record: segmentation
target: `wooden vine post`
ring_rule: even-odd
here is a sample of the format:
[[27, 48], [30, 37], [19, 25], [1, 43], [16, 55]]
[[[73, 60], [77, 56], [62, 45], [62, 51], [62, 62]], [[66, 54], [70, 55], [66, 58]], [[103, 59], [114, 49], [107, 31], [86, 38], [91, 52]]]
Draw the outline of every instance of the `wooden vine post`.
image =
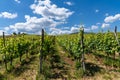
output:
[[42, 33], [41, 38], [42, 36], [41, 41], [41, 45], [40, 58], [40, 73], [42, 73], [42, 69], [43, 59], [43, 54], [44, 42], [44, 29], [42, 29]]
[[5, 53], [4, 51], [4, 57], [3, 57], [5, 65], [6, 71], [7, 69], [7, 65], [6, 54], [5, 47], [6, 49], [5, 40], [5, 35], [3, 31], [3, 45]]
[[[115, 26], [115, 31], [114, 29], [115, 35], [115, 36], [117, 43], [119, 44], [117, 33], [117, 26]], [[114, 53], [114, 61], [115, 59], [115, 51]], [[119, 46], [120, 45], [118, 45], [118, 46]]]
[[82, 65], [81, 63], [84, 73], [85, 71], [85, 64], [84, 59], [85, 61], [84, 56], [84, 28], [82, 27], [81, 26], [80, 31], [81, 42], [81, 46], [82, 50], [81, 49], [82, 53], [82, 57], [81, 61], [82, 59]]
[[[120, 47], [120, 44], [118, 39], [117, 30], [117, 26], [115, 26], [114, 34], [119, 47]], [[120, 60], [120, 51], [119, 53], [119, 58]], [[119, 60], [119, 65], [120, 65], [120, 61]]]
[[117, 42], [119, 46], [120, 46], [120, 45], [117, 34], [117, 26], [115, 26], [114, 34]]
[[10, 66], [12, 66], [12, 62], [13, 58], [12, 60], [13, 55], [12, 55], [14, 52], [14, 41], [12, 41], [13, 49], [13, 53], [11, 52], [9, 52], [10, 60]]

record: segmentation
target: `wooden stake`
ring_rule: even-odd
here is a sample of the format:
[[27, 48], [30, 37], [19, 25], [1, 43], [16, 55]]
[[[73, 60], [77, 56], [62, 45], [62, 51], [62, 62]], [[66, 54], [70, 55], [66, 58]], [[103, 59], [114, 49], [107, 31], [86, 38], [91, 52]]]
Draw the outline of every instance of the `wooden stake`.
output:
[[41, 38], [42, 36], [41, 41], [42, 42], [41, 45], [40, 58], [40, 73], [42, 73], [42, 68], [43, 60], [42, 62], [43, 58], [43, 52], [44, 40], [44, 29], [42, 29], [42, 34]]
[[[6, 71], [7, 69], [7, 64], [6, 55], [6, 51], [4, 54], [4, 60]], [[6, 48], [5, 41], [5, 35], [3, 31], [3, 47]], [[5, 49], [4, 48], [4, 50], [5, 50]]]
[[81, 42], [82, 52], [82, 64], [83, 70], [85, 73], [85, 68], [84, 55], [84, 28], [82, 27], [80, 31], [81, 35], [80, 33], [81, 38]]

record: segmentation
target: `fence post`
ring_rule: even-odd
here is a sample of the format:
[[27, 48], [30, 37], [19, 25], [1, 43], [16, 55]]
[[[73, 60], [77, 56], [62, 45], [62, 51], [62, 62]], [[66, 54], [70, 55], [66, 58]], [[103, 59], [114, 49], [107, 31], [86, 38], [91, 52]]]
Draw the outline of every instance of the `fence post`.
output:
[[[7, 66], [6, 55], [6, 50], [4, 53], [4, 61], [6, 70], [7, 70]], [[5, 33], [3, 31], [3, 47], [6, 48], [5, 41]], [[5, 50], [5, 49], [4, 48], [4, 50]]]
[[85, 72], [85, 68], [84, 55], [84, 28], [82, 26], [80, 30], [81, 41], [82, 53], [82, 67], [84, 72]]
[[43, 58], [43, 53], [44, 41], [44, 29], [42, 29], [42, 33], [41, 38], [42, 36], [41, 41], [41, 45], [40, 58], [40, 73], [42, 73], [42, 68], [43, 60], [42, 62]]
[[120, 44], [118, 40], [117, 31], [117, 26], [115, 26], [114, 34], [117, 42], [120, 47]]

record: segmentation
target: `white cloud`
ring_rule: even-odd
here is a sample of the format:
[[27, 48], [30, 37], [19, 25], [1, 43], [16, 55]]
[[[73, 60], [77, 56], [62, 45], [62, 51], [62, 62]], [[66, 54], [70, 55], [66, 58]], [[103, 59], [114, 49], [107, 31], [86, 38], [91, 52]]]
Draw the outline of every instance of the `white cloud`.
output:
[[99, 11], [100, 10], [96, 9], [95, 12], [98, 13]]
[[3, 35], [3, 32], [5, 31], [1, 30], [0, 31], [0, 35]]
[[71, 31], [70, 29], [71, 33], [79, 32], [80, 28], [76, 27], [71, 27]]
[[20, 0], [14, 0], [15, 2], [20, 3], [21, 3]]
[[91, 31], [91, 29], [89, 28], [84, 28], [84, 31], [87, 32]]
[[98, 26], [94, 25], [92, 25], [91, 28], [93, 30], [98, 29]]
[[70, 28], [69, 26], [69, 29], [65, 30], [64, 29], [60, 29], [53, 27], [55, 28], [50, 28], [50, 33], [51, 35], [62, 34], [66, 34], [75, 33], [80, 31], [80, 26], [83, 26], [84, 28], [85, 33], [86, 32], [90, 32], [91, 30], [92, 29], [84, 26], [86, 25], [74, 25]]
[[96, 25], [100, 25], [102, 23], [97, 22], [99, 23], [96, 23]]
[[50, 31], [51, 31], [50, 35], [56, 35], [63, 34], [67, 34], [72, 33], [68, 30], [64, 30], [55, 28], [51, 28]]
[[110, 24], [104, 23], [102, 24], [102, 28], [105, 28], [110, 26]]
[[66, 4], [70, 6], [74, 5], [73, 4], [72, 2], [64, 2], [64, 4]]
[[120, 14], [117, 14], [113, 16], [109, 16], [104, 19], [105, 22], [107, 23], [111, 22], [111, 23], [116, 21], [119, 20], [120, 20]]
[[79, 32], [80, 31], [80, 27], [83, 26], [84, 27], [84, 31], [87, 32], [89, 32], [91, 29], [89, 27], [85, 27], [85, 25], [76, 25], [78, 24], [74, 25], [75, 26], [71, 27], [70, 32], [72, 33]]
[[0, 30], [0, 36], [2, 36], [3, 34], [4, 31], [4, 35], [9, 35], [5, 30]]
[[13, 13], [5, 12], [1, 12], [0, 15], [1, 18], [5, 18], [12, 19], [17, 17], [17, 13]]
[[59, 29], [54, 27], [55, 28], [50, 28], [51, 34], [50, 32], [51, 35], [62, 34], [67, 34], [79, 32], [80, 27], [79, 29], [78, 25], [76, 26], [75, 24], [74, 26], [69, 29], [70, 30], [66, 29], [68, 30], [63, 29]]
[[5, 28], [5, 30], [13, 32], [21, 32], [34, 33], [39, 33], [39, 30], [40, 32], [42, 28], [48, 28], [48, 29], [52, 27], [56, 27], [58, 25], [63, 23], [59, 22], [55, 22], [54, 20], [46, 18], [42, 17], [44, 18], [30, 17], [29, 15], [25, 15], [26, 22], [23, 22], [17, 23], [13, 25], [11, 25]]
[[61, 7], [63, 8], [59, 8], [57, 5], [53, 4], [52, 3], [50, 0], [39, 0], [37, 1], [38, 0], [34, 1], [37, 2], [33, 4], [29, 7], [34, 11], [32, 12], [40, 15], [43, 17], [46, 17], [52, 19], [65, 21], [66, 19], [67, 18], [74, 13], [68, 9]]

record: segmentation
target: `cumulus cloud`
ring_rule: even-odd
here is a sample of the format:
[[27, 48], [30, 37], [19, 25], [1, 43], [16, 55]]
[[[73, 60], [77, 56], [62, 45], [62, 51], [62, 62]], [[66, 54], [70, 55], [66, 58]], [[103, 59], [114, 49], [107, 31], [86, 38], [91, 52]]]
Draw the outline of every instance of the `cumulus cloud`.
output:
[[86, 32], [90, 32], [92, 30], [89, 28], [84, 28], [85, 33]]
[[110, 23], [114, 22], [118, 20], [120, 20], [120, 14], [117, 14], [113, 16], [109, 16], [104, 19], [105, 22], [107, 23], [111, 22]]
[[94, 25], [92, 25], [91, 27], [91, 31], [92, 30], [98, 29], [98, 26]]
[[110, 26], [110, 24], [104, 23], [102, 24], [102, 28], [105, 28]]
[[44, 18], [30, 17], [29, 15], [25, 15], [26, 22], [20, 22], [13, 25], [11, 25], [5, 28], [6, 31], [17, 32], [21, 32], [34, 33], [39, 33], [39, 30], [40, 32], [42, 28], [47, 28], [54, 27], [60, 24], [61, 24], [63, 23], [55, 22], [54, 20], [46, 18], [42, 17]]
[[97, 22], [99, 23], [96, 23], [96, 25], [100, 25], [102, 23]]
[[2, 30], [0, 30], [0, 35], [2, 35], [4, 31]]
[[[80, 31], [80, 26], [82, 25], [76, 25], [72, 26], [69, 30], [67, 28], [67, 30], [55, 28], [50, 28], [51, 33], [49, 34], [54, 35], [59, 34], [57, 35], [61, 34], [65, 34], [76, 33]], [[84, 30], [86, 32], [88, 32], [92, 30], [89, 28], [85, 28], [83, 24]]]
[[80, 28], [76, 27], [71, 27], [71, 31], [70, 29], [71, 33], [79, 32]]
[[62, 34], [67, 34], [79, 32], [80, 28], [79, 29], [79, 25], [75, 25], [70, 28], [68, 29], [60, 29], [53, 27], [55, 28], [50, 28], [51, 34], [50, 32], [51, 35]]
[[13, 13], [5, 12], [1, 12], [0, 15], [1, 18], [4, 18], [13, 19], [17, 17], [17, 13]]
[[60, 29], [56, 28], [50, 28], [51, 34], [50, 32], [51, 35], [62, 34], [67, 34], [79, 32], [80, 28], [79, 29], [80, 25], [74, 25], [71, 27], [65, 27]]
[[64, 2], [64, 4], [66, 4], [70, 6], [74, 5], [73, 4], [72, 2]]
[[85, 27], [85, 25], [75, 25], [71, 27], [70, 31], [71, 33], [75, 33], [80, 31], [80, 27], [83, 26], [84, 27], [84, 31], [87, 32], [91, 31], [92, 30], [88, 27]]
[[20, 0], [14, 0], [15, 2], [20, 3], [21, 3]]
[[53, 4], [52, 3], [50, 0], [36, 0], [35, 3], [30, 6], [30, 7], [33, 11], [33, 13], [41, 15], [42, 17], [46, 17], [52, 19], [65, 21], [65, 19], [69, 17], [69, 16], [73, 14], [73, 12], [68, 9], [64, 8], [65, 7], [59, 8], [57, 5]]
[[0, 30], [0, 36], [3, 35], [3, 31], [4, 33], [4, 35], [10, 35], [4, 30]]
[[72, 32], [68, 30], [64, 30], [56, 28], [50, 28], [51, 33], [49, 34], [51, 35], [55, 35], [64, 34], [68, 34]]

